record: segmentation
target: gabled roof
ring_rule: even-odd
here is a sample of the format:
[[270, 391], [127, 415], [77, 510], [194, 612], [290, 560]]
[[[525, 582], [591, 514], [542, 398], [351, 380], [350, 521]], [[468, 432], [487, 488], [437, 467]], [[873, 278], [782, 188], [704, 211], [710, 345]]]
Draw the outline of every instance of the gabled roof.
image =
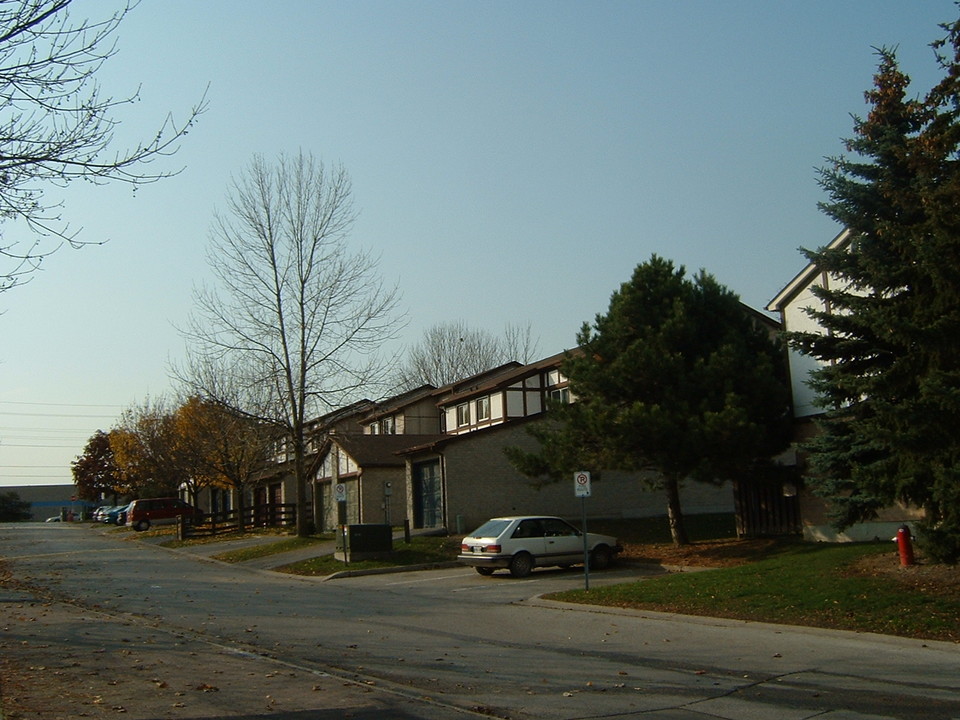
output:
[[499, 373], [471, 384], [465, 381], [450, 387], [449, 393], [442, 396], [439, 405], [446, 405], [464, 400], [470, 397], [488, 393], [510, 386], [523, 378], [546, 369], [558, 367], [568, 352], [565, 351], [524, 366], [514, 362], [509, 366], [502, 366]]
[[[471, 432], [456, 434], [447, 434], [432, 436], [420, 436], [417, 443], [397, 452], [401, 456], [412, 455], [423, 452], [441, 452], [447, 445], [475, 441], [481, 437], [487, 437], [494, 434], [514, 431], [519, 427], [528, 423], [542, 421], [543, 415], [537, 414], [514, 418], [505, 423], [500, 423], [480, 428]], [[417, 438], [417, 436], [405, 436], [408, 437]]]
[[483, 385], [500, 376], [520, 368], [525, 367], [521, 363], [514, 361], [509, 362], [463, 379], [448, 384], [439, 389], [437, 395], [454, 393], [469, 392], [472, 388]]
[[379, 435], [357, 434], [350, 433], [330, 436], [330, 441], [338, 445], [362, 468], [404, 466], [404, 460], [399, 457], [398, 453], [413, 447], [432, 443], [443, 437], [442, 435]]
[[374, 407], [374, 403], [368, 399], [361, 399], [347, 406], [340, 408], [308, 421], [306, 424], [310, 429], [325, 429], [352, 417], [361, 415], [368, 412]]
[[[812, 261], [780, 291], [767, 305], [765, 309], [772, 312], [782, 312], [783, 308], [797, 295], [810, 285], [820, 272], [818, 267]], [[852, 235], [849, 229], [845, 229], [828, 244], [827, 249], [835, 249], [843, 247], [850, 242]]]
[[437, 389], [432, 385], [426, 384], [386, 399], [377, 403], [372, 403], [366, 416], [361, 419], [362, 422], [369, 422], [394, 413], [402, 408], [413, 404], [435, 393]]
[[771, 331], [775, 332], [781, 330], [781, 322], [742, 302], [740, 302], [741, 309], [750, 317]]

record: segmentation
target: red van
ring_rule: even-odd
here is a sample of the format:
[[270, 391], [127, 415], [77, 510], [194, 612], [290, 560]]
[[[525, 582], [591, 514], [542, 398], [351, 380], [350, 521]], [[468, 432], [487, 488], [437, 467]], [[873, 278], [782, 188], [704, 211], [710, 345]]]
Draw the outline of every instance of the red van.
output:
[[126, 524], [138, 531], [146, 531], [153, 525], [174, 524], [179, 516], [184, 516], [193, 521], [203, 514], [198, 509], [178, 498], [149, 498], [135, 500], [128, 506]]

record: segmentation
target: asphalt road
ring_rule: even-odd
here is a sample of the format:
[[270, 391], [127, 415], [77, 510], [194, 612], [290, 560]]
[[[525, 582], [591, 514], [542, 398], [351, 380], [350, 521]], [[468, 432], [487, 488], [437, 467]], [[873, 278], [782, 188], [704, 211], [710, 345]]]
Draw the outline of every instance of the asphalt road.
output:
[[[219, 714], [188, 692], [184, 709], [162, 697], [166, 714], [125, 706], [126, 717], [244, 717], [277, 720], [336, 717], [457, 718], [474, 715], [552, 720], [643, 717], [658, 720], [805, 720], [877, 720], [883, 718], [960, 720], [960, 645], [888, 637], [556, 604], [537, 599], [543, 592], [584, 586], [581, 571], [543, 570], [521, 581], [499, 574], [485, 578], [466, 568], [366, 576], [325, 582], [213, 562], [189, 553], [175, 552], [81, 526], [0, 524], [0, 553], [16, 578], [52, 608], [70, 608], [56, 629], [71, 659], [88, 651], [112, 658], [115, 651], [136, 652], [140, 667], [164, 665], [196, 678], [193, 689], [208, 685], [216, 663], [219, 690], [226, 675], [233, 679], [233, 714]], [[36, 632], [37, 624], [17, 621], [26, 611], [23, 586], [0, 586], [0, 616], [9, 648], [19, 648], [17, 633]], [[640, 578], [639, 570], [626, 568], [591, 575], [591, 586]], [[120, 660], [112, 671], [119, 673], [129, 664]], [[283, 688], [276, 687], [278, 674], [288, 678]]]

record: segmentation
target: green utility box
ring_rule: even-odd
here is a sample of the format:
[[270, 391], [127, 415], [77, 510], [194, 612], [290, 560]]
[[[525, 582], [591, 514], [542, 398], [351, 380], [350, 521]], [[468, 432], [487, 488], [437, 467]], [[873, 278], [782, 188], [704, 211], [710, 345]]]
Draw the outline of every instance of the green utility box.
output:
[[336, 558], [347, 562], [384, 557], [392, 552], [392, 527], [387, 524], [379, 524], [366, 523], [341, 526], [338, 532], [336, 543]]

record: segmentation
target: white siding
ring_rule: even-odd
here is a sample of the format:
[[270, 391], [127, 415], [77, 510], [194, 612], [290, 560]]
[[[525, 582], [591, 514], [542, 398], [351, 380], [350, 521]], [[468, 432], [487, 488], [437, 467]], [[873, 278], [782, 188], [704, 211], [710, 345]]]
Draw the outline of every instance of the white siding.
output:
[[[795, 417], [805, 417], [821, 413], [825, 410], [816, 404], [816, 395], [808, 384], [811, 373], [821, 367], [823, 363], [817, 359], [803, 354], [791, 347], [788, 351], [789, 366]], [[823, 286], [823, 277], [821, 274], [783, 308], [783, 323], [786, 330], [792, 332], [807, 332], [823, 334], [825, 330], [805, 311], [809, 308], [821, 311], [825, 309], [824, 303], [814, 295], [812, 288]], [[840, 285], [840, 281], [832, 275], [827, 278], [828, 287], [835, 288]]]
[[[811, 373], [823, 365], [820, 361], [810, 356], [800, 353], [797, 349], [790, 347], [788, 357], [795, 417], [803, 417], [813, 415], [822, 411], [815, 403], [816, 393], [807, 385]], [[824, 332], [818, 323], [807, 315], [806, 308], [823, 309], [823, 303], [813, 295], [809, 285], [788, 305], [784, 308], [784, 325], [790, 332]]]
[[338, 453], [339, 461], [339, 469], [338, 474], [342, 476], [348, 474], [353, 473], [357, 471], [357, 467], [354, 461], [346, 453], [340, 452]]
[[504, 401], [501, 393], [496, 393], [491, 396], [490, 408], [491, 420], [493, 421], [502, 420], [504, 417]]

